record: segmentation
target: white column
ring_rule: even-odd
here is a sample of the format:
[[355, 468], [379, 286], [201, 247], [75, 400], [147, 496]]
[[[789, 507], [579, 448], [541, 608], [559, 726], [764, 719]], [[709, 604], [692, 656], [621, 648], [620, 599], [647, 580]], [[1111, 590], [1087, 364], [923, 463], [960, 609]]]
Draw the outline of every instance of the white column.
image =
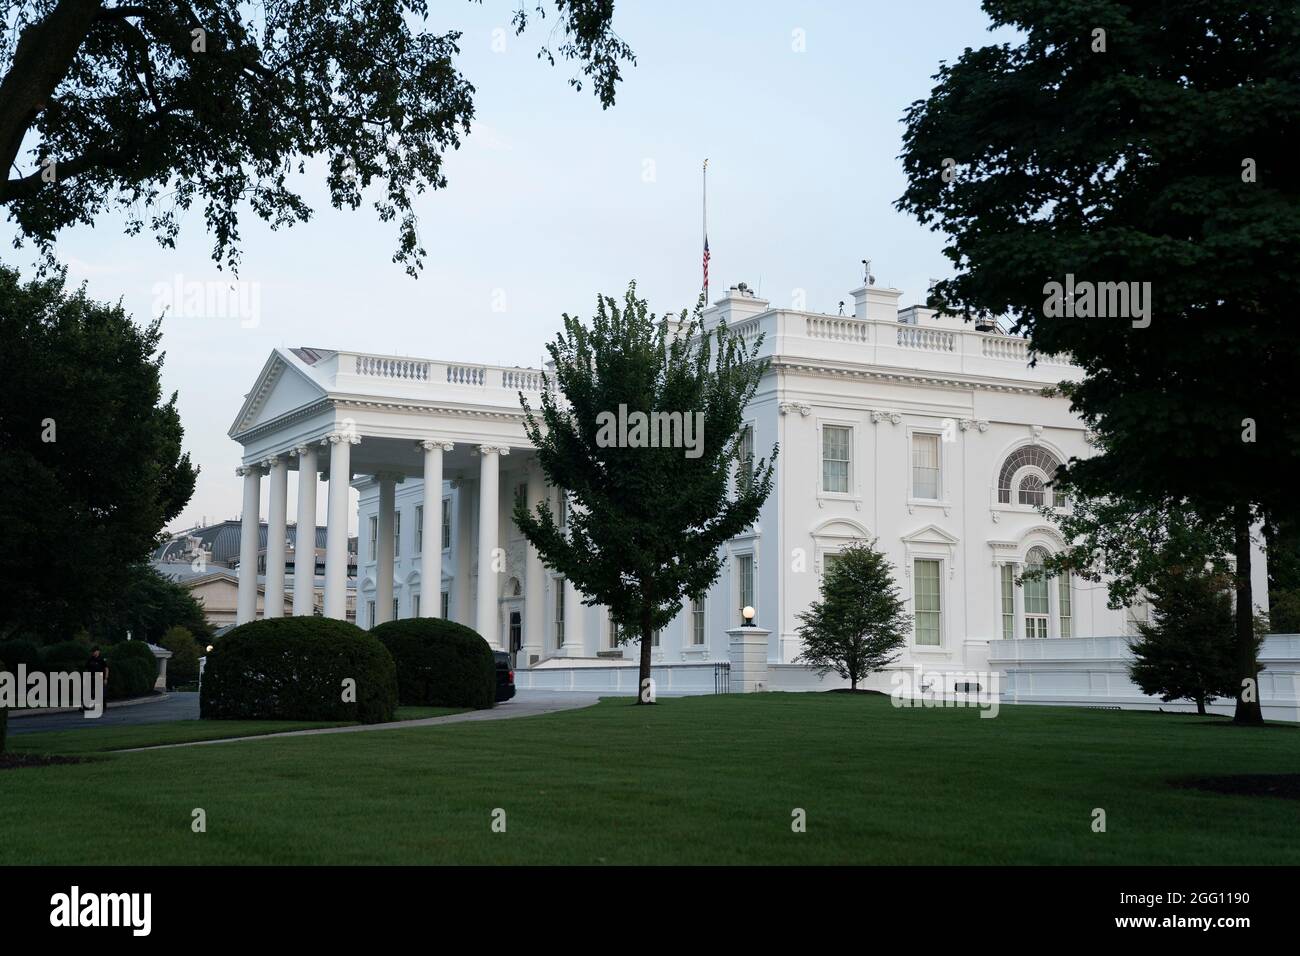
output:
[[236, 474], [243, 476], [243, 504], [241, 518], [240, 554], [236, 624], [242, 624], [256, 619], [257, 589], [256, 585], [260, 522], [260, 481], [262, 473], [261, 467], [255, 465], [237, 468]]
[[499, 457], [509, 452], [508, 448], [483, 445], [478, 447], [481, 458], [480, 477], [478, 567], [476, 613], [476, 631], [495, 649], [500, 649], [501, 643], [498, 616], [498, 574], [494, 567], [496, 550], [499, 546]]
[[376, 474], [379, 487], [376, 548], [377, 570], [375, 624], [385, 623], [393, 619], [393, 604], [395, 497], [395, 477], [390, 474]]
[[1014, 623], [1013, 632], [1015, 639], [1022, 640], [1026, 638], [1024, 607], [1023, 586], [1018, 580], [1019, 576], [1022, 571], [1022, 566], [1016, 563], [1011, 563], [1013, 574], [1013, 593]]
[[[543, 653], [543, 639], [545, 624], [545, 595], [544, 568], [539, 554], [530, 542], [526, 546], [524, 590], [525, 594], [524, 637], [520, 660], [517, 666], [527, 667], [532, 656], [536, 656], [540, 659]], [[527, 502], [532, 512], [545, 499], [546, 489], [543, 473], [535, 458], [530, 464], [527, 476]]]
[[314, 591], [317, 493], [318, 468], [316, 447], [304, 445], [294, 449], [298, 459], [298, 485], [297, 522], [295, 536], [295, 571], [293, 589], [293, 615], [298, 616], [311, 616], [314, 610]]
[[284, 617], [284, 607], [287, 521], [287, 461], [278, 455], [266, 462], [269, 475], [268, 508], [268, 526], [264, 610], [264, 618]]
[[421, 572], [421, 617], [441, 617], [443, 453], [454, 448], [453, 443], [427, 440], [417, 443], [424, 453], [423, 494]]
[[359, 435], [335, 432], [327, 437], [330, 448], [327, 517], [327, 529], [324, 616], [346, 621], [347, 605], [347, 580], [349, 493], [351, 477], [350, 449], [352, 444], [359, 443]]
[[470, 578], [472, 561], [471, 542], [471, 530], [473, 519], [473, 512], [471, 490], [475, 484], [462, 478], [453, 483], [457, 493], [457, 516], [453, 536], [453, 555], [455, 563], [455, 597], [453, 602], [455, 610], [454, 618], [456, 622], [472, 628], [475, 622], [470, 612], [471, 602]]
[[[565, 639], [564, 644], [559, 650], [559, 655], [567, 657], [582, 657], [585, 653], [584, 615], [587, 609], [582, 603], [582, 594], [571, 581], [565, 580], [564, 585], [564, 595]], [[557, 489], [556, 494], [556, 514], [566, 508], [566, 500], [563, 492]]]

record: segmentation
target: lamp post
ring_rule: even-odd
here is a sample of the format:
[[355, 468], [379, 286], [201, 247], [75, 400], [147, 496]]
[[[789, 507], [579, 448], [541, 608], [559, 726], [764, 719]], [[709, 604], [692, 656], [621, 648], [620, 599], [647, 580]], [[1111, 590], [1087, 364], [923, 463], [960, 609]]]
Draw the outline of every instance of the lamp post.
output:
[[742, 610], [742, 615], [744, 622], [742, 626], [747, 627], [754, 627], [755, 610], [752, 606], [746, 605]]

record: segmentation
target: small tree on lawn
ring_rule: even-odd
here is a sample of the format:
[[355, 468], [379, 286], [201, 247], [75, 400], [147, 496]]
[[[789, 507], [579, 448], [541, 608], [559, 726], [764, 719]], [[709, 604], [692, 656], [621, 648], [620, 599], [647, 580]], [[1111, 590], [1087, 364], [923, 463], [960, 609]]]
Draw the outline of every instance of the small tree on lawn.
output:
[[[624, 642], [640, 641], [640, 688], [649, 680], [653, 634], [679, 614], [684, 598], [702, 595], [721, 573], [723, 544], [753, 524], [771, 489], [775, 448], [770, 460], [741, 460], [744, 410], [754, 395], [767, 364], [757, 359], [761, 336], [748, 347], [722, 323], [710, 334], [703, 332], [699, 306], [690, 322], [684, 309], [676, 333], [649, 312], [632, 283], [621, 310], [615, 298], [600, 296], [592, 326], [564, 314], [564, 329], [547, 348], [555, 367], [542, 392], [540, 422], [521, 392], [527, 431], [549, 486], [563, 490], [566, 502], [564, 523], [545, 500], [531, 511], [523, 499], [516, 501], [513, 518], [547, 565], [585, 596], [584, 603], [607, 606]], [[678, 416], [680, 442], [648, 443], [649, 433], [662, 415]], [[626, 429], [613, 427], [625, 415]]]
[[1138, 624], [1140, 636], [1131, 643], [1135, 659], [1130, 668], [1131, 677], [1146, 694], [1157, 695], [1167, 702], [1183, 699], [1194, 701], [1200, 714], [1206, 714], [1206, 702], [1215, 697], [1232, 698], [1236, 692], [1234, 645], [1233, 581], [1230, 575], [1210, 570], [1173, 566], [1158, 574], [1149, 589], [1151, 621]]
[[822, 675], [832, 670], [850, 681], [853, 691], [864, 676], [882, 669], [897, 658], [913, 620], [904, 610], [905, 604], [894, 581], [893, 569], [884, 555], [876, 550], [873, 541], [853, 544], [828, 560], [821, 586], [821, 600], [813, 602], [807, 611], [796, 615], [801, 623], [797, 631], [804, 643], [804, 649], [796, 660], [817, 667]]
[[198, 642], [190, 630], [182, 625], [170, 627], [160, 640], [161, 646], [173, 653], [168, 663], [168, 681], [173, 686], [194, 683], [198, 678], [200, 652]]

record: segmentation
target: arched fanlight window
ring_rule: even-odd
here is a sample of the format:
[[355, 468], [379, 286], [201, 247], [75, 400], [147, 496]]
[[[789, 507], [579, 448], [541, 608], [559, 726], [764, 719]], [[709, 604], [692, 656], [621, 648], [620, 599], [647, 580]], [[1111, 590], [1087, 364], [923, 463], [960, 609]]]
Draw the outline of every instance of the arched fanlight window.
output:
[[1042, 506], [1045, 500], [1045, 486], [1043, 482], [1037, 475], [1027, 474], [1021, 479], [1018, 490], [1018, 502], [1023, 505]]
[[[1027, 445], [1014, 450], [1004, 461], [999, 471], [998, 484], [998, 502], [1009, 505], [1013, 499], [1013, 485], [1016, 474], [1023, 468], [1035, 468], [1041, 474], [1022, 474], [1017, 497], [1020, 504], [1042, 504], [1046, 501], [1046, 485], [1052, 481], [1060, 463], [1051, 452], [1039, 445]], [[1055, 508], [1067, 504], [1064, 496], [1052, 493], [1052, 504]]]

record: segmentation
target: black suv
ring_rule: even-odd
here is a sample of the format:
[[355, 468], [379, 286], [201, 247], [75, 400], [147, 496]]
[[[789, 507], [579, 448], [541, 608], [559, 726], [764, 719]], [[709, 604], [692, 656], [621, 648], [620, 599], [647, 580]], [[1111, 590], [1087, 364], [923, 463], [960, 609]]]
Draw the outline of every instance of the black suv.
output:
[[495, 651], [497, 681], [496, 686], [496, 702], [501, 702], [509, 700], [515, 696], [516, 690], [513, 670], [510, 663], [510, 655], [504, 651]]

